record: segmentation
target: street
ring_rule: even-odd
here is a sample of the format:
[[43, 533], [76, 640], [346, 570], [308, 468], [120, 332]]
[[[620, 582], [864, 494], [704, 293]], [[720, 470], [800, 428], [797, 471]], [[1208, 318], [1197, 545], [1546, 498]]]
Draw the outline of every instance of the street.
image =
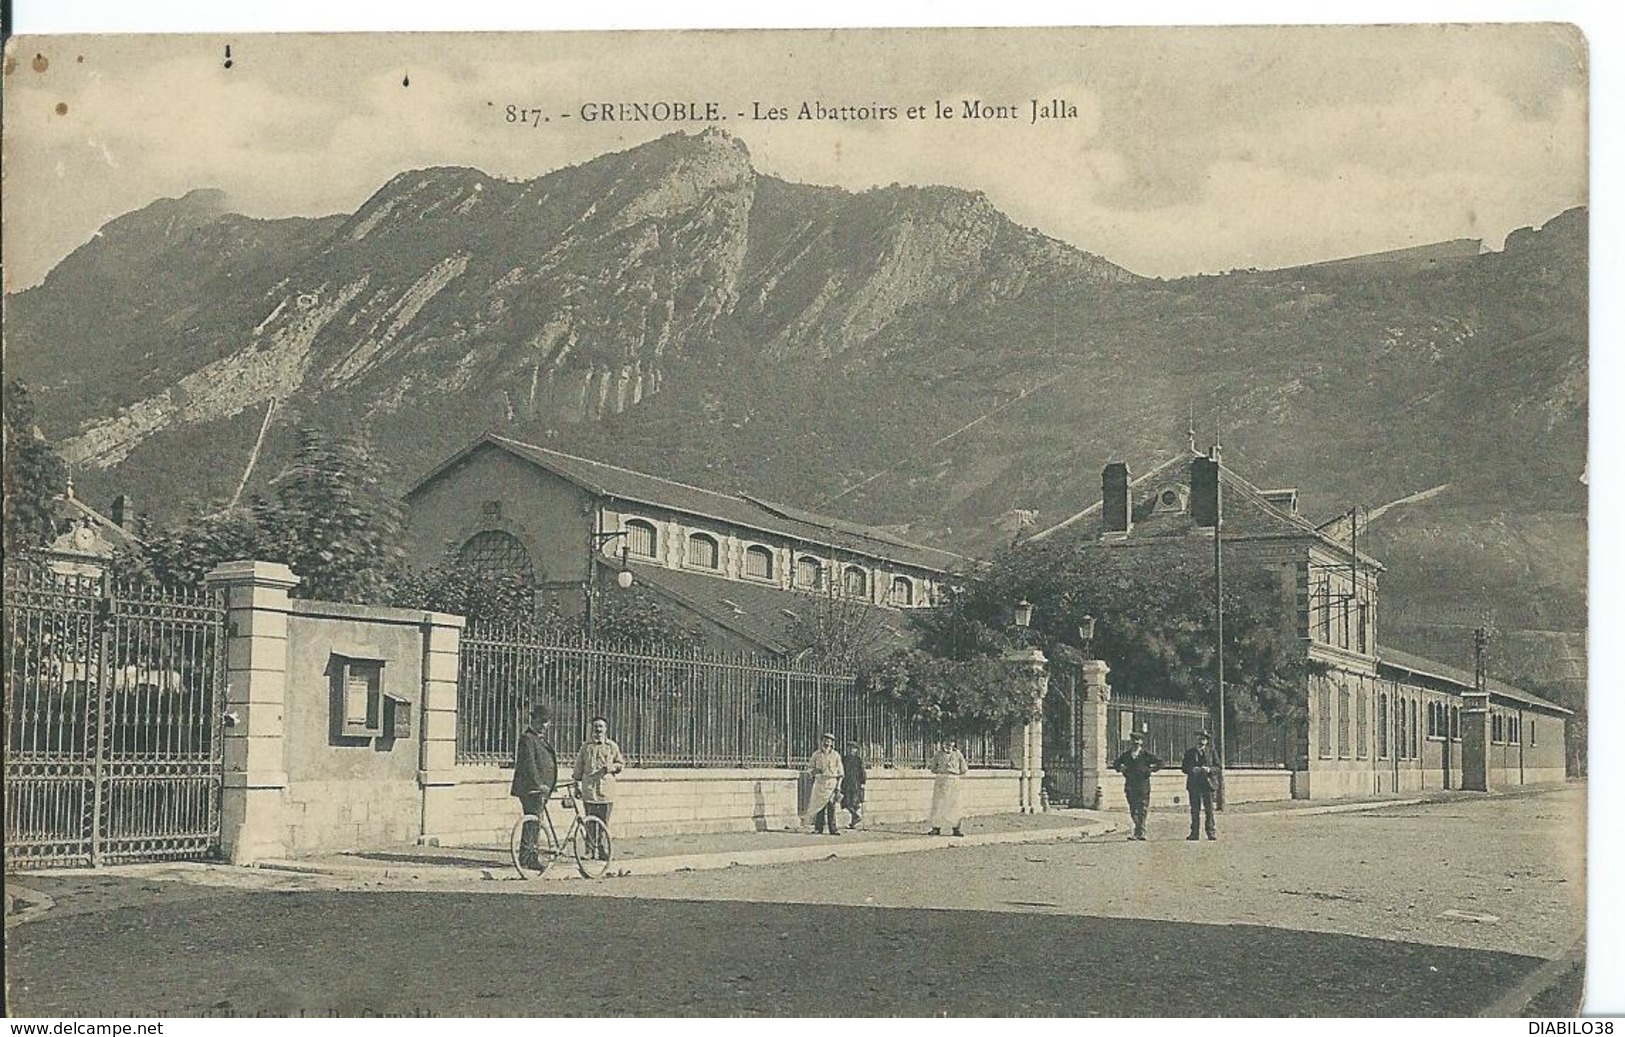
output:
[[1573, 947], [1583, 934], [1584, 788], [1573, 786], [1552, 792], [1326, 814], [1226, 813], [1218, 842], [1186, 843], [1182, 816], [1153, 814], [1151, 843], [1114, 836], [1072, 842], [1002, 846], [586, 882], [372, 883], [236, 869], [162, 865], [130, 877], [28, 874], [17, 881], [57, 900], [40, 918], [7, 928], [9, 1010], [15, 1015], [375, 1014], [494, 1015], [1470, 1015]]

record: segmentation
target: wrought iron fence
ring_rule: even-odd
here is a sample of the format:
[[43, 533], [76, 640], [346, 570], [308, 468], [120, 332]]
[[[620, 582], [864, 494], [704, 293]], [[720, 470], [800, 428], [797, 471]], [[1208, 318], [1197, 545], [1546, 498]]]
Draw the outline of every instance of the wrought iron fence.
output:
[[[825, 732], [835, 733], [841, 745], [857, 740], [867, 761], [885, 766], [917, 767], [927, 765], [931, 736], [922, 722], [902, 715], [893, 705], [862, 693], [853, 676], [791, 666], [772, 659], [613, 646], [569, 640], [527, 628], [469, 626], [462, 637], [458, 689], [457, 762], [509, 765], [532, 702], [545, 702], [554, 708], [554, 735], [562, 747], [584, 737], [591, 717], [602, 715], [633, 766], [772, 767], [800, 766]], [[1011, 733], [1005, 730], [969, 739], [964, 751], [972, 766], [1011, 767]]]
[[1225, 757], [1226, 765], [1232, 768], [1290, 769], [1293, 762], [1289, 757], [1288, 725], [1283, 722], [1264, 720], [1236, 719], [1227, 722], [1225, 736], [1228, 747]]
[[[1197, 732], [1206, 731], [1217, 740], [1218, 724], [1211, 710], [1202, 705], [1116, 695], [1108, 704], [1109, 737], [1114, 745], [1125, 745], [1133, 729], [1142, 728], [1146, 731], [1146, 746], [1150, 752], [1171, 763], [1177, 762], [1187, 748], [1194, 745]], [[1290, 769], [1288, 723], [1262, 719], [1232, 719], [1227, 721], [1225, 727], [1226, 750], [1223, 755], [1226, 766], [1231, 768]]]
[[1209, 710], [1201, 705], [1126, 696], [1114, 696], [1108, 703], [1108, 737], [1115, 749], [1126, 745], [1131, 733], [1136, 729], [1145, 731], [1146, 750], [1171, 764], [1177, 764], [1186, 749], [1195, 744], [1197, 732], [1215, 730]]
[[223, 606], [215, 596], [112, 584], [104, 580], [60, 575], [30, 566], [7, 565], [4, 590], [5, 858], [7, 865], [74, 864], [206, 855], [218, 848], [221, 774], [220, 705], [223, 698]]

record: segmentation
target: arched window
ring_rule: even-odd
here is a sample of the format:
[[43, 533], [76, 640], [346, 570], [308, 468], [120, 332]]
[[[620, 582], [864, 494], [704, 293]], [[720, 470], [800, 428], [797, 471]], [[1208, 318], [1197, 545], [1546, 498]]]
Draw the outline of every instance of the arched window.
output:
[[770, 549], [761, 545], [752, 545], [746, 548], [744, 559], [744, 571], [746, 576], [759, 579], [770, 580], [774, 578], [775, 574], [774, 555]]
[[911, 607], [914, 603], [914, 588], [913, 581], [904, 576], [893, 577], [890, 593], [890, 600], [893, 605], [901, 607]]
[[688, 539], [688, 551], [687, 562], [693, 567], [716, 570], [720, 567], [720, 549], [716, 539], [705, 533], [692, 533]]
[[625, 524], [627, 535], [626, 540], [630, 555], [646, 558], [656, 558], [658, 551], [658, 532], [652, 523], [639, 519], [629, 519]]
[[1460, 707], [1456, 706], [1450, 707], [1449, 724], [1449, 737], [1457, 740], [1460, 736]]
[[846, 566], [843, 575], [843, 593], [848, 597], [864, 599], [868, 598], [869, 580], [869, 574], [861, 567], [854, 565]]
[[797, 588], [811, 590], [823, 589], [824, 583], [824, 568], [820, 560], [814, 557], [805, 555], [798, 558], [795, 564], [794, 581]]
[[457, 557], [461, 566], [483, 576], [515, 576], [527, 586], [534, 585], [534, 569], [522, 544], [512, 534], [499, 530], [487, 530], [476, 534], [464, 543]]

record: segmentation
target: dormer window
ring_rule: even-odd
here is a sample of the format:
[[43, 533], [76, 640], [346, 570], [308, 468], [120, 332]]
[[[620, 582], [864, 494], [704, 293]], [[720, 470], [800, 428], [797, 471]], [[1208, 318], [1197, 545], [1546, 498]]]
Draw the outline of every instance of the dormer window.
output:
[[746, 550], [744, 556], [744, 573], [747, 577], [765, 580], [772, 580], [775, 575], [775, 569], [773, 552], [767, 547], [760, 545], [751, 545]]
[[713, 570], [720, 568], [720, 550], [718, 542], [714, 537], [704, 533], [694, 533], [689, 536], [687, 562], [690, 567]]

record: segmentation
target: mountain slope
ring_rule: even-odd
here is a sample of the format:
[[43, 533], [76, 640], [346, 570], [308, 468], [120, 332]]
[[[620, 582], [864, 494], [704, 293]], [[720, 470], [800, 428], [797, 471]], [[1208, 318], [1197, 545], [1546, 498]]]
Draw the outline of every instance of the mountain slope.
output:
[[[276, 407], [259, 474], [274, 471], [298, 422], [368, 427], [405, 481], [486, 427], [647, 470], [834, 510], [977, 552], [1008, 539], [999, 519], [1014, 508], [1035, 510], [1044, 526], [1093, 501], [1104, 461], [1124, 457], [1141, 471], [1183, 444], [1188, 407], [1206, 430], [1221, 421], [1229, 460], [1258, 482], [1300, 486], [1310, 516], [1382, 504], [1446, 483], [1439, 498], [1397, 508], [1370, 529], [1374, 549], [1390, 557], [1397, 616], [1444, 585], [1476, 600], [1534, 596], [1540, 621], [1569, 631], [1583, 628], [1586, 413], [1586, 212], [1575, 209], [1483, 256], [1452, 246], [1447, 262], [1355, 262], [1167, 281], [1145, 279], [1006, 219], [982, 195], [945, 187], [889, 187], [856, 194], [762, 177], [733, 137], [679, 134], [520, 183], [452, 167], [400, 173], [351, 216], [261, 222], [226, 213], [221, 197], [197, 193], [117, 219], [35, 288], [8, 299], [8, 364], [36, 385], [43, 417], [79, 466], [86, 493], [118, 486], [167, 507], [232, 491], [269, 404]], [[1560, 578], [1530, 580], [1531, 558]]]

